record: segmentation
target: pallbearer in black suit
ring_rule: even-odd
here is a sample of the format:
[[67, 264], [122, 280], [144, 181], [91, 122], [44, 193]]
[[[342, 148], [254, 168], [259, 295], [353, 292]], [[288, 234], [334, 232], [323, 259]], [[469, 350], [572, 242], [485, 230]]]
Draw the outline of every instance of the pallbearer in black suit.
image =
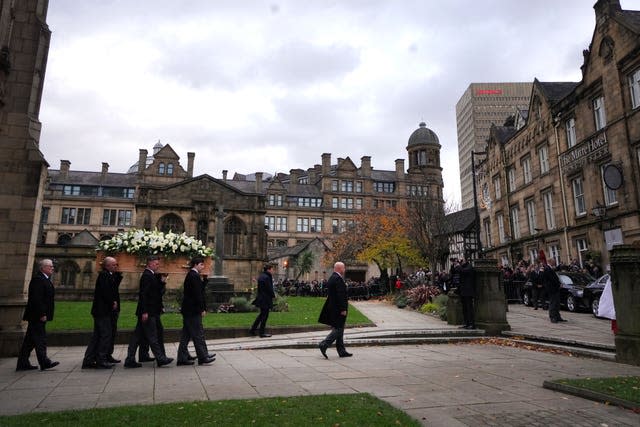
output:
[[183, 325], [177, 357], [177, 365], [192, 365], [195, 363], [191, 359], [187, 348], [189, 340], [193, 340], [196, 353], [199, 365], [207, 364], [214, 361], [215, 357], [209, 355], [204, 335], [204, 330], [202, 322], [202, 318], [206, 315], [206, 305], [204, 295], [204, 285], [201, 273], [205, 266], [203, 257], [194, 257], [190, 263], [190, 270], [185, 277], [183, 289], [183, 299], [181, 307], [181, 311], [183, 318]]
[[273, 265], [269, 264], [266, 264], [263, 269], [263, 273], [258, 278], [257, 295], [252, 304], [260, 309], [260, 312], [256, 318], [250, 330], [250, 335], [256, 335], [256, 331], [259, 331], [259, 335], [263, 338], [269, 337], [272, 335], [266, 333], [265, 329], [269, 314], [269, 310], [273, 307], [273, 300], [275, 297], [275, 293], [273, 287], [273, 282], [272, 275]]
[[334, 272], [329, 279], [327, 283], [327, 298], [320, 314], [319, 322], [331, 326], [332, 330], [324, 340], [320, 342], [319, 347], [323, 356], [327, 359], [326, 351], [331, 344], [335, 341], [338, 354], [341, 357], [350, 357], [353, 355], [347, 352], [343, 340], [344, 328], [346, 321], [348, 309], [348, 299], [346, 285], [344, 280], [344, 276], [346, 269], [344, 263], [340, 262], [336, 262], [334, 266]]
[[84, 356], [82, 367], [84, 369], [90, 368], [107, 369], [112, 368], [114, 363], [119, 362], [112, 358], [111, 354], [113, 346], [113, 312], [117, 313], [119, 309], [119, 285], [122, 280], [122, 274], [117, 271], [118, 264], [116, 259], [112, 257], [105, 257], [103, 264], [103, 269], [98, 276], [95, 287], [94, 296], [91, 312], [94, 319], [94, 329], [91, 339]]
[[163, 341], [159, 334], [162, 334], [162, 325], [160, 321], [160, 316], [163, 312], [164, 308], [162, 299], [164, 286], [160, 278], [155, 274], [161, 264], [158, 256], [151, 256], [147, 258], [147, 264], [145, 269], [141, 276], [140, 283], [139, 297], [136, 312], [138, 319], [135, 331], [129, 344], [127, 358], [124, 366], [128, 368], [135, 368], [142, 365], [135, 361], [135, 356], [138, 346], [142, 339], [146, 339], [156, 360], [158, 367], [170, 364], [174, 360], [165, 355], [161, 344]]
[[23, 320], [28, 321], [28, 327], [20, 351], [17, 363], [16, 371], [32, 370], [38, 368], [30, 363], [29, 358], [32, 350], [35, 348], [36, 356], [41, 370], [46, 370], [57, 366], [59, 362], [50, 360], [47, 356], [46, 341], [46, 331], [45, 326], [47, 321], [53, 320], [54, 310], [54, 298], [55, 292], [51, 277], [54, 271], [53, 262], [49, 259], [44, 259], [39, 262], [39, 270], [36, 275], [32, 278], [29, 284], [27, 305], [23, 316]]

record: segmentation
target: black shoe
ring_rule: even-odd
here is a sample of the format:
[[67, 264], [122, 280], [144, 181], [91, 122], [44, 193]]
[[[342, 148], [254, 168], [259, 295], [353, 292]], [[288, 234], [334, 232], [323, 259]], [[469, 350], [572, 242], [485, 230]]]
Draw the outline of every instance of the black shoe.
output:
[[558, 323], [558, 320], [554, 319], [551, 319], [550, 322], [553, 323]]
[[326, 353], [328, 346], [325, 344], [321, 342], [319, 345], [319, 348], [321, 352], [325, 359], [328, 359], [328, 357]]
[[458, 327], [460, 329], [467, 329], [467, 326], [469, 325], [463, 325]]
[[96, 367], [96, 362], [94, 361], [83, 361], [81, 368], [82, 369], [95, 369]]
[[558, 322], [567, 322], [567, 320], [562, 318], [560, 318], [556, 320], [558, 320]]
[[189, 366], [194, 365], [195, 362], [192, 360], [180, 361], [180, 360], [175, 364], [178, 366]]
[[340, 353], [339, 352], [339, 357], [351, 357], [354, 355], [351, 353], [349, 353], [345, 351], [346, 352]]
[[106, 362], [99, 362], [95, 364], [95, 368], [98, 369], [111, 369], [116, 365]]
[[49, 363], [43, 366], [40, 367], [41, 371], [42, 371], [53, 368], [59, 365], [59, 362], [55, 361], [50, 361]]
[[173, 362], [173, 358], [166, 357], [166, 358], [159, 360], [157, 360], [157, 366], [160, 367], [167, 365], [168, 365]]
[[261, 334], [260, 335], [261, 338], [265, 338], [272, 337], [272, 335], [271, 334], [263, 333]]
[[215, 357], [208, 357], [208, 358], [200, 360], [198, 360], [198, 365], [203, 365], [211, 363], [215, 361]]
[[142, 364], [137, 362], [134, 360], [125, 360], [124, 365], [125, 368], [138, 368], [142, 367]]
[[538, 307], [535, 307], [534, 310], [538, 310]]
[[27, 365], [20, 365], [16, 367], [16, 371], [22, 371], [37, 370], [38, 368], [38, 366], [34, 366], [34, 365], [29, 364]]
[[156, 360], [155, 357], [145, 356], [139, 358], [139, 362], [143, 363], [144, 362], [152, 362]]
[[187, 359], [188, 361], [192, 361], [197, 360], [197, 357], [196, 356], [188, 355]]
[[121, 363], [121, 360], [113, 358], [111, 355], [108, 355], [106, 361], [107, 359], [107, 362], [115, 364], [120, 363]]

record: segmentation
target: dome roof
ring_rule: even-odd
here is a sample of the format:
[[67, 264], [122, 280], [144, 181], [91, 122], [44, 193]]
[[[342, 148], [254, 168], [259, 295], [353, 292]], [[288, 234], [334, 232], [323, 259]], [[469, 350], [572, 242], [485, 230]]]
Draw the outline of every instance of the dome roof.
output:
[[411, 135], [408, 141], [408, 146], [428, 144], [435, 145], [439, 145], [439, 140], [437, 136], [431, 129], [427, 128], [425, 123], [421, 122], [418, 129], [415, 130]]

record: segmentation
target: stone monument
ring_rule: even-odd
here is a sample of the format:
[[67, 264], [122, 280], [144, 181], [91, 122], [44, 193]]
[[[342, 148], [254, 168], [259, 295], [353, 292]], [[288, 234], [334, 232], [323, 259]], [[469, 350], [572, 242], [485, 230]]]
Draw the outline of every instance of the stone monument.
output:
[[618, 328], [618, 332], [615, 337], [616, 359], [619, 362], [636, 365], [640, 365], [640, 247], [628, 245], [614, 246], [611, 255], [612, 290]]
[[216, 245], [216, 257], [214, 263], [214, 268], [213, 275], [208, 278], [206, 288], [207, 306], [210, 311], [215, 311], [220, 304], [228, 302], [230, 297], [234, 296], [234, 286], [223, 273], [224, 243], [224, 222], [225, 214], [222, 206], [220, 205], [215, 215], [216, 219], [216, 235], [215, 239]]
[[506, 299], [500, 270], [496, 266], [498, 262], [494, 259], [477, 259], [473, 263], [476, 274], [476, 297], [474, 303], [476, 328], [485, 330], [487, 335], [499, 335], [503, 331], [511, 329], [506, 318]]

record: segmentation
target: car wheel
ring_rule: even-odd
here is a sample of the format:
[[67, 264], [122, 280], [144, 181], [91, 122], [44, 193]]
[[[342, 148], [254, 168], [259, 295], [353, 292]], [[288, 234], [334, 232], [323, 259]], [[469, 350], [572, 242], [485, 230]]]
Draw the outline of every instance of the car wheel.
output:
[[577, 304], [574, 296], [572, 295], [568, 295], [567, 297], [566, 304], [567, 310], [571, 312], [575, 312], [577, 309]]
[[528, 291], [524, 291], [522, 299], [523, 299], [523, 304], [526, 306], [531, 306], [532, 304], [531, 298], [529, 293]]
[[591, 308], [592, 312], [595, 317], [598, 317], [599, 302], [599, 298], [597, 298], [593, 300], [591, 304]]

